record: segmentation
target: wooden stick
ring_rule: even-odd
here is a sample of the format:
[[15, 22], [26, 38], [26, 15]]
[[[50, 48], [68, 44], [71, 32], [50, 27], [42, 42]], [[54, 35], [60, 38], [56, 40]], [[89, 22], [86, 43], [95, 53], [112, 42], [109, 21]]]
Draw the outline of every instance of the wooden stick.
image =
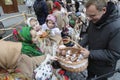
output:
[[5, 30], [11, 30], [16, 28], [2, 28], [4, 29], [0, 29], [0, 31], [5, 31], [3, 30], [7, 31]]
[[12, 33], [7, 36], [1, 39], [2, 40], [4, 40], [13, 35]]
[[[4, 29], [0, 29], [0, 31], [3, 30], [7, 30], [16, 29], [13, 27], [15, 27], [23, 22], [27, 20], [27, 15], [30, 16], [32, 15], [30, 15], [25, 13], [21, 13], [23, 14], [20, 14], [8, 17], [1, 19], [0, 21], [2, 21], [13, 18], [21, 16], [25, 17], [24, 18], [24, 20], [23, 20], [18, 23], [14, 25], [10, 26], [11, 28]], [[13, 35], [12, 32], [11, 34], [1, 39], [2, 40], [3, 40]]]
[[21, 16], [25, 16], [23, 14], [19, 14], [17, 15], [16, 15], [4, 18], [0, 20], [0, 21], [4, 21], [4, 20], [17, 17]]
[[18, 23], [12, 26], [9, 26], [13, 28], [15, 27], [25, 21], [23, 20]]
[[25, 21], [27, 18], [27, 16], [33, 16], [30, 14], [29, 14], [24, 13], [20, 14], [8, 17], [1, 19], [0, 21], [2, 21], [13, 18], [21, 16], [23, 16]]
[[[15, 27], [21, 23], [24, 21], [22, 21], [17, 24], [13, 26], [10, 26], [13, 28], [9, 28], [5, 30], [16, 29], [12, 27]], [[6, 39], [13, 35], [12, 32], [11, 34], [1, 39], [2, 40]], [[0, 30], [1, 30], [1, 29], [0, 28]]]

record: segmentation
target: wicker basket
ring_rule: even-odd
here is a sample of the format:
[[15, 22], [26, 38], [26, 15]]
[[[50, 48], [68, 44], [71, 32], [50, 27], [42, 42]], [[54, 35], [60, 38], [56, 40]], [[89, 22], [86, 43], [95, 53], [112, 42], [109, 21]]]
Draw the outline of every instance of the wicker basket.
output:
[[[86, 58], [87, 59], [83, 59], [79, 61], [73, 62], [67, 61], [61, 58], [60, 55], [61, 57], [60, 53], [57, 53], [57, 56], [60, 58], [58, 60], [62, 68], [68, 71], [73, 72], [81, 72], [85, 70], [87, 68], [88, 64], [88, 59]], [[66, 51], [70, 50], [72, 54], [73, 53], [77, 55], [79, 55], [82, 48], [79, 44], [72, 40], [69, 41], [71, 41], [77, 45], [78, 47], [79, 48], [73, 47], [66, 47], [60, 50], [62, 50]]]

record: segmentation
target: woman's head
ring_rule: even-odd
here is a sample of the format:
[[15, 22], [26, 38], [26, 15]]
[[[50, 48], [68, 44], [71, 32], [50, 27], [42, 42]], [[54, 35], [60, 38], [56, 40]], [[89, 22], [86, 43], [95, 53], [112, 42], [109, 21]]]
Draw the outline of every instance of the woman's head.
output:
[[22, 28], [19, 32], [19, 34], [22, 40], [21, 41], [23, 42], [30, 43], [34, 42], [32, 43], [36, 43], [37, 39], [37, 35], [35, 30], [30, 27], [22, 27]]
[[51, 29], [55, 27], [56, 25], [57, 27], [56, 17], [54, 15], [50, 14], [49, 14], [46, 19], [46, 22], [47, 26]]
[[30, 42], [32, 42], [32, 38], [30, 33], [31, 29], [31, 27], [25, 27], [27, 26], [23, 27], [18, 31], [18, 35], [20, 36], [22, 42], [32, 43]]
[[38, 32], [41, 28], [41, 26], [38, 21], [37, 18], [33, 17], [31, 17], [27, 19], [27, 25], [31, 27], [36, 31]]

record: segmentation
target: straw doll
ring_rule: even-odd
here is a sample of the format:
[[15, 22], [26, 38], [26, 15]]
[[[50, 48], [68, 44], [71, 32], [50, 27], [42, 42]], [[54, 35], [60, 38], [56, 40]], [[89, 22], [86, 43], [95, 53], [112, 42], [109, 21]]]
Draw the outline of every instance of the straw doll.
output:
[[37, 38], [38, 38], [36, 34], [37, 34], [36, 31], [29, 27], [22, 27], [22, 29], [18, 31], [17, 30], [13, 30], [14, 38], [15, 36], [17, 40], [20, 41], [21, 41], [22, 45], [22, 49], [21, 50], [23, 53], [28, 55], [29, 56], [38, 56], [42, 55], [42, 52], [38, 50], [40, 49], [36, 46], [35, 42], [36, 44], [37, 42]]
[[40, 38], [44, 38], [48, 36], [49, 32], [48, 32], [44, 30], [42, 30], [42, 27], [39, 23], [37, 19], [38, 18], [33, 17], [29, 17], [27, 20], [27, 25], [36, 31], [38, 36], [40, 36]]
[[[21, 52], [22, 48], [22, 43], [20, 42], [4, 41], [1, 40], [0, 43], [0, 51], [1, 49], [0, 55], [1, 55], [0, 57], [0, 74], [5, 74], [6, 72], [8, 76], [9, 75], [6, 80], [11, 80], [15, 79], [17, 80], [18, 78], [22, 80], [33, 80], [34, 78], [34, 73], [33, 73], [34, 71], [37, 67], [39, 65], [45, 60], [48, 55], [35, 56], [31, 57], [30, 57], [25, 54], [24, 55], [22, 50]], [[4, 75], [2, 76], [0, 76], [0, 78], [1, 80], [3, 80], [3, 78], [5, 79], [4, 77], [7, 77]], [[51, 61], [51, 56], [47, 57], [49, 58], [49, 61]], [[20, 76], [22, 75], [21, 74], [24, 75], [25, 76]], [[17, 75], [15, 74], [19, 74], [21, 75]], [[2, 70], [4, 73], [1, 72]], [[16, 76], [16, 78], [13, 77]], [[1, 78], [2, 77], [3, 77], [2, 79]]]
[[46, 30], [50, 31], [49, 37], [50, 39], [58, 44], [60, 42], [61, 38], [61, 31], [60, 31], [58, 27], [57, 29], [57, 25], [56, 18], [54, 15], [50, 14], [49, 14], [46, 19], [46, 21], [42, 26], [42, 30], [46, 31], [44, 30]]
[[0, 51], [1, 49], [0, 56], [1, 54], [0, 63], [0, 71], [3, 70], [5, 70], [7, 72], [12, 73], [16, 71], [16, 70], [23, 74], [29, 78], [28, 80], [33, 80], [34, 76], [34, 68], [35, 70], [37, 66], [41, 64], [40, 63], [44, 61], [46, 57], [47, 56], [49, 56], [48, 59], [50, 61], [55, 59], [55, 57], [52, 57], [49, 55], [45, 55], [40, 51], [39, 50], [36, 45], [37, 44], [33, 44], [37, 41], [36, 31], [31, 29], [30, 27], [21, 27], [23, 28], [19, 31], [18, 32], [14, 30], [13, 33], [14, 34], [17, 39], [18, 37], [19, 42], [5, 41], [0, 40]]
[[40, 48], [42, 52], [45, 52], [45, 45], [46, 43], [44, 38], [46, 38], [47, 37], [49, 32], [45, 31], [43, 31], [41, 26], [38, 21], [37, 18], [33, 17], [29, 17], [26, 22], [28, 26], [35, 30], [37, 34], [39, 37], [38, 43], [36, 43], [39, 48]]

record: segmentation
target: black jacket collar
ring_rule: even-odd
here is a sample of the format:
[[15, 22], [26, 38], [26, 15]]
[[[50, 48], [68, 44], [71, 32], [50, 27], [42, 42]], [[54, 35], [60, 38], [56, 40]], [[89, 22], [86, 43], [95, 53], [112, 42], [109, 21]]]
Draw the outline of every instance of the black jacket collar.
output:
[[94, 24], [98, 30], [99, 29], [103, 27], [103, 26], [113, 21], [119, 17], [120, 17], [118, 14], [119, 14], [118, 8], [117, 5], [112, 2], [108, 2], [106, 7], [107, 9], [106, 13], [102, 16], [100, 20]]

